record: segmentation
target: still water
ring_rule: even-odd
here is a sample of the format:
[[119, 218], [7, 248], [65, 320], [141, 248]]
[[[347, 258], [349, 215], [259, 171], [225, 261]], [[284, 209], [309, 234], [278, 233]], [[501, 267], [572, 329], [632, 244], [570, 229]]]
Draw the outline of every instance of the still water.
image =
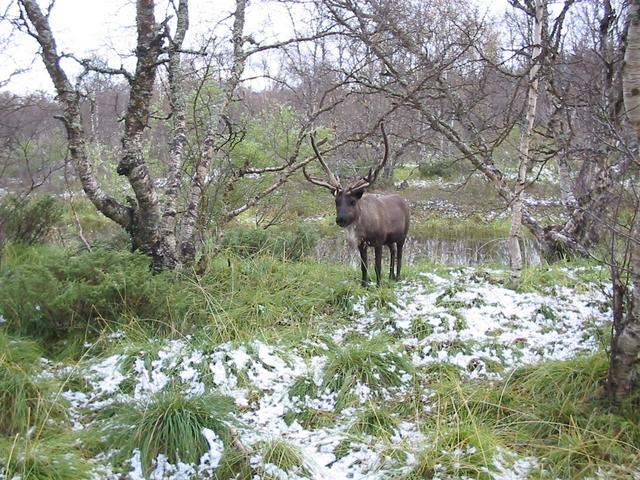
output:
[[[447, 265], [476, 265], [486, 263], [508, 265], [507, 238], [472, 239], [468, 238], [433, 238], [408, 236], [403, 252], [403, 264], [407, 265], [426, 260]], [[359, 266], [359, 256], [357, 250], [351, 248], [347, 243], [346, 236], [339, 235], [335, 237], [327, 237], [320, 240], [315, 247], [314, 256], [320, 260], [342, 263], [349, 263], [355, 266]], [[526, 263], [534, 265], [540, 263], [540, 253], [534, 241], [526, 239], [524, 243], [524, 258]], [[383, 262], [388, 262], [388, 250], [385, 246], [383, 256]], [[369, 248], [369, 262], [373, 264], [373, 251]]]

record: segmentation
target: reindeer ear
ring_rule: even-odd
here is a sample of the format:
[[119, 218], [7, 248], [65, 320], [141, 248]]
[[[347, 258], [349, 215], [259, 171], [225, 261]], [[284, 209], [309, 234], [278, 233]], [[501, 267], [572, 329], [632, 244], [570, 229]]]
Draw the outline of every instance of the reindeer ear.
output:
[[364, 189], [362, 189], [353, 193], [353, 194], [356, 199], [360, 199], [363, 196], [364, 192], [365, 194]]

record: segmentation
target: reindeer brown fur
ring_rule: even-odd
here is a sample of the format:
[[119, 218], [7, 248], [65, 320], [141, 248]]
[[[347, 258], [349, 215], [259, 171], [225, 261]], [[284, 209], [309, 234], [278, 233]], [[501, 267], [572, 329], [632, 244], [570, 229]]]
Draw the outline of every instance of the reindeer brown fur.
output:
[[382, 248], [386, 245], [390, 252], [390, 279], [398, 279], [400, 275], [403, 248], [409, 227], [410, 213], [407, 203], [398, 195], [380, 195], [364, 193], [366, 189], [372, 185], [388, 159], [389, 147], [384, 125], [380, 124], [385, 149], [383, 158], [374, 168], [369, 170], [368, 175], [343, 188], [337, 178], [323, 160], [312, 134], [311, 143], [315, 153], [329, 180], [325, 181], [311, 176], [303, 169], [305, 177], [312, 183], [330, 189], [334, 195], [336, 207], [336, 224], [348, 230], [349, 243], [360, 251], [362, 282], [363, 286], [368, 285], [368, 269], [367, 248], [373, 246], [375, 255], [375, 267], [377, 286], [381, 283]]

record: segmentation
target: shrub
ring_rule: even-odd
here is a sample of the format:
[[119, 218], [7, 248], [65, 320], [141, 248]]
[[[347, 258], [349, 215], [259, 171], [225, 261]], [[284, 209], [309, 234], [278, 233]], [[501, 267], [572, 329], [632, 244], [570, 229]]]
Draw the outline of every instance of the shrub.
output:
[[460, 162], [453, 161], [449, 161], [442, 159], [435, 158], [427, 161], [420, 162], [418, 166], [418, 170], [421, 176], [428, 179], [433, 178], [452, 179], [464, 172]]
[[52, 230], [62, 217], [62, 210], [57, 200], [53, 197], [48, 195], [42, 196], [30, 196], [23, 198], [16, 195], [9, 195], [0, 200], [0, 247], [7, 242], [17, 242], [31, 245], [42, 242], [48, 238]]
[[68, 339], [73, 332], [80, 332], [84, 335], [98, 332], [109, 322], [119, 322], [123, 316], [134, 314], [140, 318], [156, 318], [166, 316], [166, 292], [170, 291], [169, 275], [152, 275], [148, 267], [148, 258], [140, 254], [99, 250], [71, 255], [61, 249], [42, 247], [26, 249], [13, 247], [0, 267], [0, 313], [6, 321], [9, 329], [20, 334], [49, 341]]

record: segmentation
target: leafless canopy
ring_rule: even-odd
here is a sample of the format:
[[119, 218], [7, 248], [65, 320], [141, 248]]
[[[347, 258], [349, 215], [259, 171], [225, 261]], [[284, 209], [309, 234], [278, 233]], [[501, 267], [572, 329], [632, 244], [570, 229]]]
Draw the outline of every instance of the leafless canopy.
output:
[[318, 148], [313, 134], [310, 135], [311, 144], [316, 156], [328, 178], [326, 181], [312, 176], [303, 167], [303, 172], [307, 180], [314, 184], [331, 190], [335, 195], [341, 192], [348, 194], [356, 193], [370, 187], [376, 180], [379, 173], [387, 162], [389, 154], [389, 148], [388, 139], [384, 127], [384, 122], [380, 122], [380, 128], [382, 133], [384, 148], [384, 155], [380, 162], [377, 163], [375, 167], [370, 168], [367, 175], [353, 182], [345, 188], [342, 187], [338, 178], [330, 169], [324, 160]]

